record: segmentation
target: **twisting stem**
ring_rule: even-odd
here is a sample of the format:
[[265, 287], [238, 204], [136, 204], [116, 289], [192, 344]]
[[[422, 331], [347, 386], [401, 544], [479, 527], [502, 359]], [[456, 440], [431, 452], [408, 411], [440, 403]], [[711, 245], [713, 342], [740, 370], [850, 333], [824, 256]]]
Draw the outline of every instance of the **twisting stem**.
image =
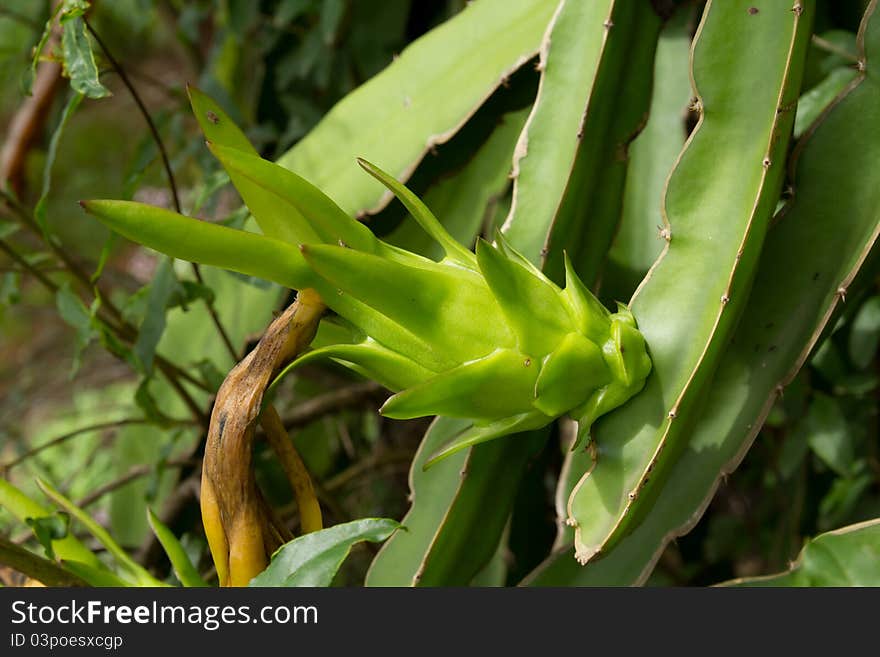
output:
[[[182, 213], [181, 205], [176, 183], [168, 154], [157, 127], [144, 103], [123, 67], [112, 54], [104, 42], [85, 17], [84, 22], [89, 32], [95, 40], [130, 94], [147, 124], [150, 132], [159, 152], [167, 176], [175, 212]], [[234, 361], [238, 360], [238, 354], [228, 334], [222, 324], [211, 300], [205, 299], [207, 309], [225, 347]], [[204, 281], [198, 264], [190, 263], [193, 273], [198, 283], [204, 286]]]

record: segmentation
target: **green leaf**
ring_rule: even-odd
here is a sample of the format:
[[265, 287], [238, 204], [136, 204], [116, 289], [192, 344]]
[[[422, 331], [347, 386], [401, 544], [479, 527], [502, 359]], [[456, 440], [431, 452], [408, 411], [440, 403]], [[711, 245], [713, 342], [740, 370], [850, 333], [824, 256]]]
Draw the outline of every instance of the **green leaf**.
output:
[[536, 53], [556, 3], [545, 0], [481, 0], [412, 43], [383, 71], [340, 101], [308, 135], [277, 161], [284, 167], [298, 172], [329, 195], [348, 214], [355, 216], [362, 211], [380, 209], [391, 198], [378, 183], [364, 184], [355, 161], [356, 156], [379, 163], [398, 180], [406, 180], [417, 164], [432, 147], [448, 140], [498, 86]]
[[51, 560], [45, 559], [1, 536], [0, 537], [0, 561], [4, 566], [17, 571], [47, 586], [61, 587], [80, 586], [85, 586], [87, 582]]
[[64, 8], [64, 3], [56, 3], [50, 15], [43, 28], [40, 38], [33, 51], [30, 67], [25, 77], [23, 86], [26, 95], [32, 95], [32, 89], [33, 83], [36, 77], [36, 70], [40, 60], [43, 56], [43, 51], [50, 38], [55, 21], [59, 13]]
[[858, 369], [867, 369], [874, 360], [880, 343], [880, 296], [871, 296], [860, 308], [853, 319], [849, 337], [849, 355], [852, 362]]
[[65, 569], [76, 575], [93, 587], [111, 587], [115, 588], [126, 587], [131, 587], [132, 583], [122, 578], [103, 567], [97, 568], [92, 565], [70, 560], [62, 560], [62, 564]]
[[754, 587], [825, 587], [880, 586], [880, 519], [875, 519], [822, 534], [807, 542], [789, 571], [773, 575], [738, 579], [723, 583], [722, 586]]
[[53, 502], [65, 510], [85, 527], [107, 550], [138, 586], [166, 586], [163, 582], [159, 581], [129, 556], [110, 535], [108, 531], [100, 525], [86, 513], [44, 480], [38, 479], [39, 486]]
[[396, 521], [382, 518], [364, 518], [300, 536], [277, 550], [266, 570], [251, 581], [250, 586], [327, 587], [355, 544], [365, 541], [377, 543], [385, 540], [401, 526]]
[[[25, 522], [29, 519], [49, 518], [53, 516], [53, 510], [29, 497], [4, 478], [0, 478], [0, 505], [7, 510], [21, 522]], [[95, 568], [103, 567], [95, 554], [71, 534], [67, 533], [63, 537], [59, 537], [52, 540], [52, 551], [58, 558], [86, 563]]]
[[60, 21], [62, 29], [62, 49], [66, 73], [70, 78], [72, 88], [79, 94], [95, 99], [103, 98], [111, 95], [110, 91], [99, 82], [99, 74], [90, 42], [86, 30], [85, 22], [80, 13], [67, 15], [63, 11]]
[[134, 354], [142, 369], [142, 375], [151, 376], [155, 351], [166, 325], [166, 313], [174, 293], [179, 288], [179, 283], [175, 275], [172, 258], [162, 258], [150, 283], [146, 301], [144, 318], [139, 327], [138, 334], [133, 349]]
[[59, 122], [51, 137], [43, 170], [41, 194], [34, 209], [34, 216], [37, 223], [47, 240], [55, 239], [49, 233], [46, 214], [47, 210], [48, 197], [51, 189], [51, 175], [57, 155], [61, 138], [68, 122], [77, 109], [83, 97], [79, 92], [70, 95], [61, 115]]
[[231, 118], [214, 99], [195, 87], [187, 85], [187, 91], [193, 112], [207, 140], [221, 146], [236, 149], [252, 155], [257, 155], [257, 151], [253, 147], [246, 135], [242, 132]]
[[177, 578], [185, 587], [204, 587], [209, 586], [201, 577], [180, 542], [170, 529], [160, 520], [152, 510], [148, 508], [147, 513], [148, 521], [154, 533], [164, 549], [171, 563]]
[[47, 558], [53, 560], [56, 558], [53, 546], [55, 541], [67, 538], [70, 519], [68, 515], [62, 512], [57, 512], [51, 515], [34, 518], [35, 517], [29, 517], [25, 519], [26, 524], [31, 528], [35, 536], [44, 549]]
[[814, 393], [802, 430], [811, 449], [827, 466], [841, 476], [848, 476], [852, 471], [854, 452], [851, 435], [842, 409], [837, 399], [820, 393]]
[[60, 317], [69, 325], [75, 329], [75, 347], [70, 375], [71, 379], [75, 375], [79, 368], [83, 351], [98, 334], [94, 328], [90, 311], [70, 288], [69, 284], [63, 284], [56, 293], [56, 304]]

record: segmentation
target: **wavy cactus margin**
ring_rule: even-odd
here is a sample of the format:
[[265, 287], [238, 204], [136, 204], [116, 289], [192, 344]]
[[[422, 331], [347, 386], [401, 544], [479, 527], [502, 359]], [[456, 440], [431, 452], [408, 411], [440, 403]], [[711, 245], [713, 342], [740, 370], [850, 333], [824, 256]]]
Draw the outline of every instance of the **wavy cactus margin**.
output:
[[[813, 6], [811, 2], [722, 2], [709, 0], [692, 49], [692, 75], [700, 119], [668, 181], [665, 200], [667, 246], [632, 299], [633, 312], [647, 331], [657, 372], [635, 406], [605, 422], [598, 430], [599, 467], [591, 468], [574, 489], [568, 501], [569, 523], [575, 527], [575, 553], [582, 564], [611, 549], [644, 518], [687, 441], [689, 425], [698, 414], [707, 387], [748, 296], [766, 228], [782, 185], [784, 153], [789, 140], [806, 50], [810, 37]], [[736, 149], [718, 150], [721, 143], [737, 143]]]

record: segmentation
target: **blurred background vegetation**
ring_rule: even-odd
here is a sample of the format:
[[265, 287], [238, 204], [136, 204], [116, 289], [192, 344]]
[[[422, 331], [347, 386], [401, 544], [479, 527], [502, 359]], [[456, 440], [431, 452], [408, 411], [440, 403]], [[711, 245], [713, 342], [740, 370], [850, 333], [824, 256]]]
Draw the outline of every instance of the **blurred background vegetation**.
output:
[[[211, 394], [233, 361], [207, 309], [214, 306], [239, 358], [270, 320], [258, 300], [274, 299], [282, 309], [285, 295], [265, 283], [209, 271], [202, 286], [182, 262], [169, 275], [156, 255], [114, 239], [83, 214], [75, 203], [82, 198], [132, 198], [170, 207], [174, 202], [159, 152], [142, 113], [111, 59], [125, 72], [160, 133], [185, 212], [240, 226], [245, 219], [239, 200], [204, 145], [187, 103], [185, 83], [196, 84], [221, 102], [266, 157], [276, 159], [309, 131], [340, 98], [384, 68], [408, 43], [462, 9], [465, 0], [95, 0], [87, 19], [107, 48], [94, 47], [102, 82], [113, 95], [84, 101], [63, 121], [71, 90], [61, 77], [47, 94], [45, 116], [35, 117], [35, 134], [5, 189], [31, 209], [45, 196], [45, 234], [14, 229], [13, 211], [0, 209], [0, 238], [21, 260], [0, 253], [0, 472], [21, 489], [36, 494], [35, 476], [43, 476], [88, 509], [131, 553], [163, 577], [169, 570], [147, 527], [143, 509], [150, 504], [170, 525], [205, 572], [210, 568], [196, 502], [199, 451]], [[877, 409], [880, 392], [880, 308], [876, 272], [868, 271], [864, 295], [846, 299], [846, 310], [811, 361], [785, 393], [740, 468], [724, 482], [704, 518], [692, 532], [668, 548], [651, 579], [654, 584], [694, 585], [780, 570], [797, 554], [805, 537], [880, 514], [880, 464]], [[376, 413], [383, 391], [332, 366], [314, 366], [285, 383], [278, 405], [317, 483], [330, 524], [369, 515], [401, 518], [407, 507], [407, 470], [427, 423], [388, 421]], [[0, 144], [18, 138], [12, 127], [25, 106], [24, 83], [33, 52], [54, 5], [50, 0], [0, 0]], [[518, 496], [509, 538], [509, 583], [514, 583], [548, 552], [554, 533], [553, 488], [561, 459], [557, 445], [536, 458]], [[457, 137], [423, 162], [410, 184], [424, 194], [465, 164], [501, 113], [529, 106], [538, 75], [526, 65]], [[823, 3], [803, 89], [819, 89], [835, 76], [844, 83], [862, 7], [860, 2]], [[78, 289], [61, 252], [88, 277], [100, 270], [99, 295], [149, 338], [125, 348], [95, 321], [94, 294]], [[256, 458], [261, 485], [275, 506], [294, 513], [285, 479], [268, 452]], [[201, 384], [184, 383], [198, 413], [181, 401], [152, 372], [152, 356], [158, 352]], [[360, 584], [372, 553], [362, 547], [340, 575], [339, 584]], [[0, 534], [20, 542], [31, 540], [29, 531], [0, 508]], [[391, 206], [370, 220], [378, 233], [391, 231], [404, 215]], [[485, 200], [487, 217], [504, 216], [504, 195]], [[544, 524], [520, 530], [516, 514], [545, 517]], [[682, 95], [679, 120], [682, 140], [688, 128], [688, 95]]]

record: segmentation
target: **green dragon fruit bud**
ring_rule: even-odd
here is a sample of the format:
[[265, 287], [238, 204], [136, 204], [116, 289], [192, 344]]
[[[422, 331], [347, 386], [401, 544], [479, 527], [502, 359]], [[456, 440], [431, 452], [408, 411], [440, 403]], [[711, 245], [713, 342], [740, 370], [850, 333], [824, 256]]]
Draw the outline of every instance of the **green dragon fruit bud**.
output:
[[500, 231], [492, 243], [480, 239], [474, 254], [453, 239], [425, 205], [401, 183], [374, 165], [359, 159], [361, 166], [394, 193], [425, 231], [442, 246], [445, 256], [438, 262], [384, 243], [304, 179], [242, 147], [243, 135], [211, 100], [195, 91], [193, 104], [198, 113], [211, 114], [205, 133], [228, 142], [210, 144], [263, 231], [263, 236], [209, 224], [137, 203], [114, 201], [83, 202], [83, 208], [126, 237], [170, 255], [262, 277], [296, 289], [315, 288], [336, 316], [324, 319], [313, 349], [299, 357], [286, 371], [315, 359], [329, 358], [381, 383], [396, 393], [380, 408], [384, 416], [401, 419], [438, 415], [469, 419], [473, 424], [429, 460], [426, 466], [465, 447], [517, 432], [539, 428], [566, 414], [579, 421], [579, 441], [597, 417], [617, 407], [641, 390], [652, 365], [632, 314], [621, 304], [613, 315], [588, 290], [565, 257], [566, 285], [561, 289], [507, 243]]

